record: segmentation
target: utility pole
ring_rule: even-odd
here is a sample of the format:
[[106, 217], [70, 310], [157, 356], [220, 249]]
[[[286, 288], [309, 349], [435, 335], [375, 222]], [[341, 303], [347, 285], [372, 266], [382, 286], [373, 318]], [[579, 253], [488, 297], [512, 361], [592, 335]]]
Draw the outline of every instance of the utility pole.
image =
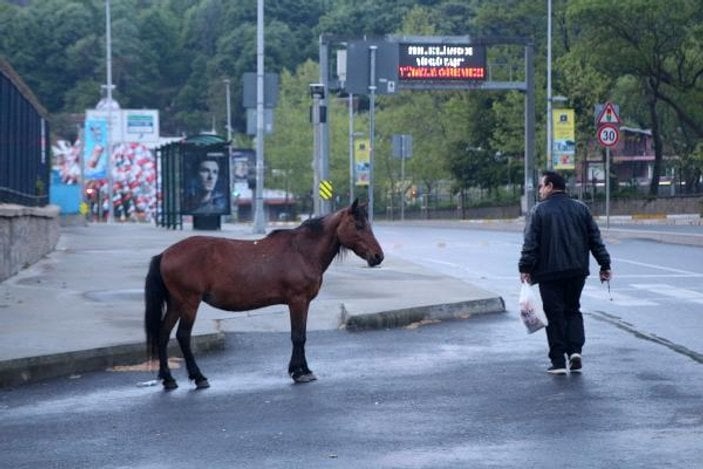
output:
[[106, 0], [105, 6], [106, 10], [106, 72], [107, 88], [106, 92], [107, 106], [107, 146], [106, 150], [107, 164], [107, 173], [106, 177], [108, 204], [108, 213], [107, 222], [110, 223], [114, 222], [114, 207], [113, 192], [114, 188], [113, 177], [112, 144], [112, 135], [113, 131], [112, 126], [112, 71], [111, 48], [111, 27], [110, 0]]
[[310, 84], [310, 91], [313, 102], [312, 109], [313, 139], [313, 186], [312, 190], [313, 200], [313, 211], [316, 216], [321, 216], [326, 214], [324, 210], [324, 203], [319, 192], [321, 182], [324, 178], [322, 147], [322, 134], [321, 103], [324, 98], [324, 85], [320, 83]]
[[553, 169], [553, 158], [552, 154], [553, 148], [552, 111], [552, 0], [547, 0], [548, 19], [547, 26], [547, 105], [546, 138], [547, 142], [546, 155], [546, 167], [549, 171]]
[[254, 233], [259, 234], [265, 233], [266, 227], [266, 222], [264, 218], [263, 193], [264, 183], [264, 0], [257, 0], [257, 107], [256, 148], [256, 177], [255, 202], [254, 225]]
[[375, 148], [375, 113], [376, 83], [376, 56], [378, 45], [369, 45], [370, 57], [370, 76], [369, 85], [370, 107], [369, 113], [370, 117], [370, 163], [369, 167], [368, 204], [368, 219], [369, 223], [373, 223], [374, 201], [374, 170]]

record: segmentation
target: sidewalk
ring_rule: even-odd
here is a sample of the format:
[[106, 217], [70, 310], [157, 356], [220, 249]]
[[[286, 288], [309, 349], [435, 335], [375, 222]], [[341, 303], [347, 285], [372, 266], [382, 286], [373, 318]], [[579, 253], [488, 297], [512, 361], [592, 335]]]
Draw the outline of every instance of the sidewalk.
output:
[[[56, 250], [40, 261], [0, 284], [0, 387], [144, 362], [146, 351], [143, 317], [143, 284], [150, 258], [178, 240], [196, 234], [251, 239], [262, 237], [252, 234], [251, 226], [225, 224], [219, 232], [195, 232], [188, 227], [181, 231], [164, 230], [149, 224], [92, 224], [86, 227], [64, 227]], [[427, 319], [442, 319], [505, 311], [503, 298], [453, 278], [430, 273], [416, 265], [388, 256], [379, 268], [367, 268], [365, 262], [351, 254], [344, 261], [335, 260], [326, 273], [320, 294], [312, 303], [309, 311], [308, 330], [345, 328], [355, 330], [401, 326]], [[224, 332], [267, 331], [290, 331], [287, 307], [278, 305], [243, 313], [229, 313], [201, 304], [194, 330], [193, 345], [196, 353], [224, 347]]]

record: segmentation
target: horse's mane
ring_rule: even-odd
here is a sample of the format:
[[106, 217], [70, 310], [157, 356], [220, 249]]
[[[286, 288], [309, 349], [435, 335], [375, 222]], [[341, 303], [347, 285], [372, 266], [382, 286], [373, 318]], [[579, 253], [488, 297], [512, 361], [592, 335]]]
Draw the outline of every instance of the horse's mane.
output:
[[266, 237], [271, 237], [276, 236], [283, 233], [291, 233], [297, 231], [305, 230], [309, 230], [313, 232], [323, 232], [323, 221], [328, 215], [312, 218], [306, 220], [298, 226], [294, 228], [290, 229], [286, 229], [284, 228], [271, 231]]
[[[267, 236], [267, 238], [273, 237], [285, 234], [285, 233], [292, 234], [303, 231], [309, 231], [313, 233], [322, 233], [324, 229], [324, 220], [332, 214], [322, 216], [308, 219], [295, 228], [289, 229], [277, 229], [270, 232]], [[341, 260], [346, 256], [348, 249], [340, 244], [340, 247], [337, 256]]]

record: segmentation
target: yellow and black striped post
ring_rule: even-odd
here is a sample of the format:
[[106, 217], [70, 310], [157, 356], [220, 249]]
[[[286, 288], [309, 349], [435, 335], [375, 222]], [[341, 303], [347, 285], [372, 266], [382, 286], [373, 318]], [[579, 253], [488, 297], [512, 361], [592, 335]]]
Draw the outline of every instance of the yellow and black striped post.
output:
[[327, 180], [322, 180], [319, 185], [319, 196], [324, 200], [328, 201], [332, 198], [334, 193], [333, 188], [331, 181]]

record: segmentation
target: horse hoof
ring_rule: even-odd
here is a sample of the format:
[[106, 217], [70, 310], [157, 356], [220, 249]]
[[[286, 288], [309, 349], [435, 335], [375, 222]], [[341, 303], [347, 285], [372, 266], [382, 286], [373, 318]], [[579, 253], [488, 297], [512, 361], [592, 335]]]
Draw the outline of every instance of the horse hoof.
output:
[[313, 381], [317, 379], [315, 375], [311, 372], [299, 375], [294, 375], [292, 376], [293, 380], [297, 383], [307, 383]]
[[196, 380], [195, 385], [196, 383], [196, 389], [205, 389], [210, 387], [210, 385], [207, 379], [203, 378], [205, 379]]
[[175, 380], [164, 380], [163, 382], [163, 386], [164, 390], [169, 391], [176, 389], [178, 386]]

